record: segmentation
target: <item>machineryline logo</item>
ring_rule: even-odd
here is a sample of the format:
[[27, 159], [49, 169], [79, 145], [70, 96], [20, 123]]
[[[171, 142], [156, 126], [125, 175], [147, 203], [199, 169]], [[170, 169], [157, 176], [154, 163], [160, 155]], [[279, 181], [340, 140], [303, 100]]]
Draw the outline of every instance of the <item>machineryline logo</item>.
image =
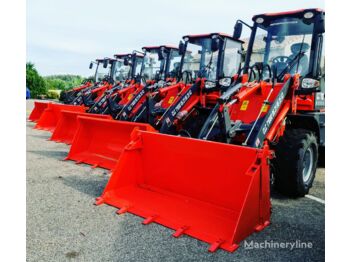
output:
[[296, 240], [292, 242], [279, 242], [272, 240], [266, 240], [262, 242], [248, 241], [245, 240], [243, 246], [246, 249], [286, 249], [290, 250], [297, 249], [308, 249], [313, 248], [313, 243], [311, 242], [305, 242], [298, 240]]

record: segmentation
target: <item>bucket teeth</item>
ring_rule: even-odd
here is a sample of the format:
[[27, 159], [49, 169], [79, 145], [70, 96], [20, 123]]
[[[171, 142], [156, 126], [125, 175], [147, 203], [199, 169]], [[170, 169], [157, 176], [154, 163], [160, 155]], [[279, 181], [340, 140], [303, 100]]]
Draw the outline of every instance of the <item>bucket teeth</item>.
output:
[[117, 212], [116, 210], [116, 214], [120, 215], [126, 213], [128, 211], [129, 207], [127, 206], [120, 208]]
[[104, 203], [104, 201], [102, 197], [98, 197], [95, 199], [95, 203], [93, 203], [97, 206], [100, 205]]
[[143, 225], [147, 225], [153, 222], [154, 222], [154, 221], [156, 217], [155, 214], [154, 216], [150, 216], [145, 219], [142, 223]]
[[175, 231], [172, 235], [173, 237], [177, 238], [181, 236], [181, 235], [185, 233], [185, 231], [189, 228], [186, 226], [184, 226], [180, 228]]
[[211, 244], [208, 250], [210, 252], [214, 252], [218, 249], [219, 249], [221, 245], [222, 245], [224, 241], [222, 240], [217, 240], [217, 241]]

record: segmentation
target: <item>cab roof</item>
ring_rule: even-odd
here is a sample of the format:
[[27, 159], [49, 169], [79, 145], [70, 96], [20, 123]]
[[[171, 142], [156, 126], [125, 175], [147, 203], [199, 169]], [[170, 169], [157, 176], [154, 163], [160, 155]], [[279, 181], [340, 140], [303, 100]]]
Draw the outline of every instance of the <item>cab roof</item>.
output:
[[[118, 59], [122, 59], [126, 57], [132, 56], [134, 54], [132, 53], [125, 53], [123, 54], [115, 54], [114, 57]], [[141, 58], [145, 57], [141, 54], [136, 53], [136, 56]]]
[[162, 48], [162, 47], [167, 49], [171, 49], [178, 50], [178, 47], [171, 45], [162, 45], [158, 46], [148, 46], [142, 47], [142, 50], [150, 51], [152, 50], [156, 50]]
[[229, 38], [229, 39], [243, 43], [244, 42], [239, 39], [236, 39], [234, 38], [230, 35], [225, 33], [218, 32], [214, 33], [200, 34], [187, 35], [183, 36], [184, 41], [187, 37], [189, 41], [193, 41], [198, 39], [199, 38], [211, 38], [216, 35], [220, 36], [224, 38]]
[[96, 62], [102, 62], [106, 60], [113, 61], [116, 59], [112, 58], [106, 57], [104, 58], [100, 58], [96, 59]]
[[307, 12], [312, 12], [316, 14], [325, 14], [325, 12], [323, 9], [317, 8], [310, 8], [308, 9], [301, 9], [289, 11], [272, 13], [267, 13], [256, 15], [253, 16], [252, 20], [255, 21], [258, 17], [267, 18], [265, 19], [274, 18], [272, 19], [283, 17], [301, 17]]

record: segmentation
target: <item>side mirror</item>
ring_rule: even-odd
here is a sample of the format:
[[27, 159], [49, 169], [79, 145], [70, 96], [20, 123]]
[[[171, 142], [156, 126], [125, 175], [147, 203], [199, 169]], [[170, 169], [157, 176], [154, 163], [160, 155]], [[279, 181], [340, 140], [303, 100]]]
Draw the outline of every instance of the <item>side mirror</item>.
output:
[[236, 39], [240, 39], [242, 32], [242, 28], [243, 26], [241, 22], [237, 21], [234, 27], [233, 38]]
[[186, 50], [184, 49], [186, 49], [185, 45], [181, 40], [179, 43], [179, 48], [178, 46], [179, 50], [179, 54], [181, 55], [185, 54]]
[[93, 62], [91, 62], [89, 66], [89, 69], [92, 69], [93, 67]]
[[107, 68], [109, 60], [107, 59], [106, 58], [103, 62], [103, 67], [106, 68]]
[[213, 40], [212, 38], [211, 47], [212, 51], [214, 52], [218, 50], [219, 50], [220, 46], [220, 42], [219, 38], [214, 38]]
[[123, 66], [128, 66], [129, 65], [129, 61], [128, 58], [124, 58], [123, 64], [125, 65]]

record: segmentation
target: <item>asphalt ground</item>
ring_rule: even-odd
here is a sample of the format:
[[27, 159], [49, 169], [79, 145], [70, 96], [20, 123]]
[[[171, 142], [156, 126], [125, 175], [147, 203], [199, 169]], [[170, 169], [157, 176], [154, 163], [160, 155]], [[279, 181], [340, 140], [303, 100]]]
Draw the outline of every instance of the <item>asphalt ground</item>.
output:
[[[33, 129], [34, 123], [27, 121], [27, 139], [26, 143], [27, 157], [26, 195], [27, 251], [27, 261], [324, 261], [325, 251], [325, 206], [322, 202], [325, 198], [325, 173], [323, 168], [318, 169], [314, 185], [310, 192], [312, 198], [289, 199], [275, 193], [271, 196], [273, 209], [271, 220], [271, 225], [259, 233], [253, 234], [246, 240], [248, 245], [254, 244], [254, 249], [242, 242], [240, 248], [233, 253], [220, 250], [214, 253], [207, 252], [208, 244], [187, 236], [176, 238], [171, 236], [174, 231], [155, 223], [145, 226], [141, 224], [142, 218], [128, 213], [121, 216], [115, 214], [116, 208], [107, 205], [93, 206], [94, 199], [101, 194], [109, 178], [109, 172], [103, 169], [93, 169], [87, 165], [77, 165], [70, 161], [62, 161], [70, 150], [68, 145], [47, 141], [51, 133]], [[33, 108], [33, 100], [27, 100], [27, 117]]]

